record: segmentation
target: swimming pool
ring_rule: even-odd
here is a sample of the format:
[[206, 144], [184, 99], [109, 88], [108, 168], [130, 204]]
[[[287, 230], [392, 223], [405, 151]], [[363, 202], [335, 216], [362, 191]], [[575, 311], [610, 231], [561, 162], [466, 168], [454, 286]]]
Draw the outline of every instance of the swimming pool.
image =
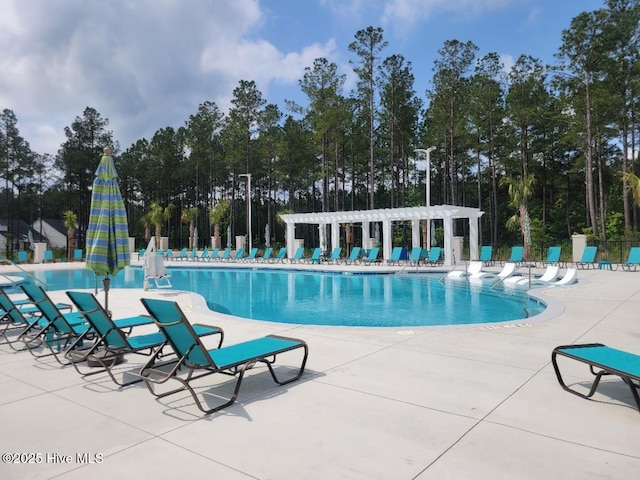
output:
[[[403, 327], [434, 325], [452, 325], [503, 322], [525, 318], [541, 313], [546, 306], [521, 290], [505, 289], [456, 281], [440, 281], [440, 275], [428, 274], [350, 274], [330, 272], [308, 272], [288, 270], [233, 268], [169, 268], [173, 289], [192, 291], [203, 296], [212, 310], [245, 318], [294, 324]], [[47, 285], [50, 290], [91, 289], [95, 287], [95, 276], [91, 270], [38, 271], [36, 277]], [[112, 278], [111, 288], [141, 288], [143, 281], [143, 269], [128, 266], [124, 271]], [[112, 294], [111, 301], [116, 302], [117, 297]]]

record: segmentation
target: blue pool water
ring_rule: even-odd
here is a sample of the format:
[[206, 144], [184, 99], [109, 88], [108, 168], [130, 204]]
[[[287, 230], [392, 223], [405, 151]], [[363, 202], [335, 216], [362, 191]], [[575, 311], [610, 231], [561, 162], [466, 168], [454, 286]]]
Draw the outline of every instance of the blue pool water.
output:
[[[418, 274], [397, 275], [389, 274], [355, 274], [304, 272], [287, 270], [235, 269], [171, 268], [169, 272], [174, 289], [196, 292], [204, 297], [212, 310], [250, 319], [299, 324], [357, 326], [383, 326], [404, 327], [434, 325], [453, 325], [510, 321], [529, 317], [542, 312], [546, 306], [519, 290], [491, 289], [489, 284], [483, 286], [457, 281], [440, 281], [440, 275]], [[50, 290], [91, 289], [95, 287], [95, 275], [89, 269], [37, 272], [37, 278], [45, 282]], [[129, 267], [112, 278], [112, 288], [142, 288], [143, 272], [141, 268]], [[110, 302], [117, 302], [117, 294], [112, 294]]]

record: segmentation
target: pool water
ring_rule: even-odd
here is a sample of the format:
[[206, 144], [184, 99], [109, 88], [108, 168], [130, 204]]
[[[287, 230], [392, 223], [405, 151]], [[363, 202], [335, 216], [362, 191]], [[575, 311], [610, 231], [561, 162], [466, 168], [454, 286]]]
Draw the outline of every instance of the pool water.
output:
[[[211, 310], [244, 318], [295, 324], [357, 326], [409, 327], [416, 326], [473, 324], [510, 321], [529, 317], [542, 312], [546, 306], [519, 289], [491, 288], [491, 283], [480, 285], [457, 281], [441, 281], [441, 276], [436, 274], [358, 274], [307, 272], [287, 270], [232, 268], [169, 268], [173, 289], [192, 291], [203, 296]], [[88, 289], [95, 288], [95, 275], [91, 270], [76, 270], [37, 272], [37, 278], [47, 284], [49, 290]], [[128, 267], [112, 278], [111, 288], [141, 288], [143, 284], [142, 268]], [[117, 302], [117, 297], [112, 294], [110, 302]]]

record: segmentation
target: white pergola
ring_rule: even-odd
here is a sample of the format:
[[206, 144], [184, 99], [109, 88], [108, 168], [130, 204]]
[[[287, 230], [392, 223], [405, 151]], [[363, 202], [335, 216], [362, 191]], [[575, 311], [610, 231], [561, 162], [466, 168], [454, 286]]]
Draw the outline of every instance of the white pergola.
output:
[[[420, 220], [442, 220], [444, 228], [444, 265], [451, 265], [453, 261], [453, 221], [457, 219], [469, 219], [469, 229], [470, 259], [478, 259], [478, 224], [483, 212], [475, 208], [447, 205], [434, 205], [436, 206], [333, 212], [286, 214], [280, 216], [286, 224], [287, 257], [294, 256], [295, 234], [295, 224], [317, 224], [319, 229], [321, 242], [326, 239], [326, 226], [331, 224], [331, 237], [330, 242], [331, 248], [340, 246], [340, 224], [361, 223], [363, 235], [363, 248], [369, 248], [373, 245], [369, 232], [369, 224], [379, 222], [382, 226], [382, 255], [385, 260], [390, 258], [392, 247], [392, 223], [400, 221], [411, 221], [412, 247], [420, 247]], [[329, 245], [319, 245], [327, 250]]]

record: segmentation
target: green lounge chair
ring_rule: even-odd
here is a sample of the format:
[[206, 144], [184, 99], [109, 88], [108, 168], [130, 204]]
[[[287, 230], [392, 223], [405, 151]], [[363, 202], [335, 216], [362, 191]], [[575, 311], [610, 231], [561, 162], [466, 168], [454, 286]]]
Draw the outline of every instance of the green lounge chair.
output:
[[[621, 378], [629, 387], [637, 408], [640, 413], [640, 397], [638, 393], [640, 386], [640, 355], [612, 348], [598, 343], [592, 344], [581, 344], [561, 346], [555, 348], [552, 353], [552, 362], [557, 379], [563, 389], [578, 396], [588, 399], [593, 396], [602, 377], [608, 375], [615, 375]], [[583, 393], [567, 386], [560, 372], [558, 361], [559, 356], [564, 357], [587, 364], [591, 373], [595, 376], [594, 381], [588, 393]]]
[[295, 263], [299, 262], [303, 260], [304, 251], [304, 247], [299, 247], [292, 258], [290, 259], [290, 263]]
[[360, 256], [361, 251], [361, 247], [353, 247], [349, 256], [343, 260], [343, 263], [348, 264], [353, 264], [358, 263], [361, 261]]
[[363, 262], [367, 265], [371, 265], [373, 263], [377, 261], [379, 253], [379, 247], [374, 247], [369, 250], [369, 251], [366, 257], [363, 258]]
[[597, 246], [586, 246], [581, 257], [580, 261], [576, 262], [576, 267], [579, 269], [586, 269], [593, 268], [595, 269], [597, 265], [595, 261], [597, 252]]
[[387, 260], [387, 264], [390, 265], [397, 265], [401, 262], [400, 261], [402, 255], [403, 249], [402, 247], [394, 247], [391, 254], [390, 258]]
[[485, 245], [481, 247], [480, 257], [480, 261], [482, 262], [484, 266], [490, 266], [494, 265], [494, 262], [492, 258], [492, 246], [488, 245]]
[[622, 265], [623, 270], [630, 271], [635, 271], [640, 263], [640, 247], [635, 246], [630, 249], [627, 261], [624, 263]]
[[[68, 291], [67, 295], [76, 306], [96, 334], [96, 338], [90, 348], [83, 349], [71, 348], [66, 351], [65, 356], [82, 376], [87, 376], [99, 373], [106, 372], [117, 385], [122, 387], [143, 381], [139, 376], [129, 381], [119, 381], [111, 370], [118, 363], [118, 359], [121, 355], [131, 353], [149, 355], [153, 355], [154, 359], [159, 358], [161, 349], [166, 342], [165, 336], [159, 331], [138, 335], [131, 335], [131, 328], [152, 323], [152, 318], [145, 316], [134, 317], [113, 321], [92, 293]], [[223, 330], [217, 327], [211, 326], [193, 325], [194, 331], [198, 336], [219, 334], [220, 338], [218, 346], [222, 345], [224, 334]], [[91, 359], [100, 366], [99, 370], [92, 369], [88, 371], [81, 370], [78, 364]], [[128, 325], [129, 332], [123, 331], [122, 325]]]
[[[246, 371], [260, 363], [266, 365], [274, 381], [281, 386], [299, 379], [304, 372], [308, 353], [308, 346], [303, 340], [271, 335], [229, 346], [208, 350], [198, 337], [177, 303], [165, 300], [142, 298], [141, 301], [167, 339], [177, 357], [171, 369], [165, 368], [161, 369], [153, 368], [153, 362], [143, 368], [140, 374], [151, 393], [158, 398], [187, 389], [200, 410], [206, 414], [216, 412], [233, 404], [237, 397]], [[230, 397], [217, 406], [206, 408], [190, 384], [194, 380], [217, 373], [232, 375], [237, 378], [234, 390]], [[299, 350], [303, 351], [303, 359], [296, 373], [285, 380], [280, 379], [273, 366], [280, 355], [289, 352]], [[181, 384], [179, 388], [161, 393], [155, 393], [152, 385], [161, 384], [173, 379]]]

